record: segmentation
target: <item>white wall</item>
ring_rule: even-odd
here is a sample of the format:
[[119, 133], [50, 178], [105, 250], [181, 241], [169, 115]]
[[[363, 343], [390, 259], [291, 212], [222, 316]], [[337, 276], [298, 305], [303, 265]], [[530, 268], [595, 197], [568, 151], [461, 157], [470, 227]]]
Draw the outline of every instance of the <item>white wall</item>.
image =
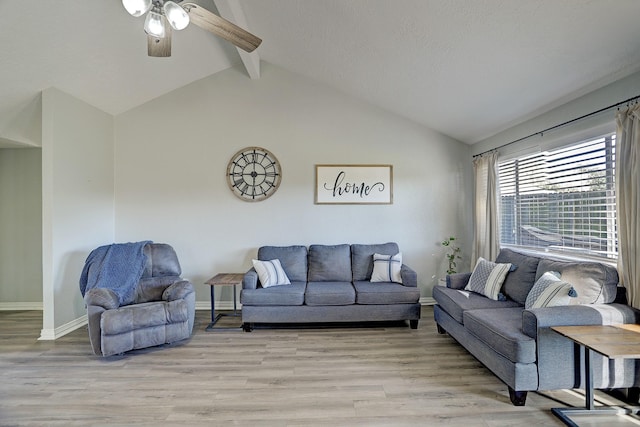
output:
[[[474, 155], [503, 145], [543, 130], [586, 115], [635, 96], [640, 95], [640, 72], [639, 72], [576, 99], [539, 116], [508, 129], [473, 145], [471, 150]], [[500, 155], [527, 154], [535, 150], [540, 151], [554, 147], [566, 141], [575, 141], [601, 135], [607, 132], [615, 131], [615, 117], [616, 109], [609, 109], [598, 114], [546, 133], [542, 136], [538, 135], [500, 149]]]
[[41, 148], [23, 148], [9, 149], [0, 149], [0, 237], [0, 299], [0, 309], [42, 309], [42, 233]]
[[114, 234], [113, 117], [57, 89], [46, 89], [42, 96], [42, 199], [43, 235], [42, 239], [43, 257], [43, 298], [44, 312], [41, 339], [52, 339], [73, 327], [70, 323], [84, 316], [86, 312], [79, 289], [78, 280], [87, 255], [95, 247], [112, 242]]
[[[239, 69], [229, 69], [187, 86], [116, 117], [115, 189], [116, 241], [134, 241], [148, 239], [173, 245], [180, 259], [184, 275], [196, 284], [198, 301], [209, 302], [209, 289], [201, 284], [217, 272], [245, 272], [260, 245], [318, 244], [398, 242], [407, 264], [417, 270], [423, 298], [431, 298], [431, 287], [444, 272], [444, 252], [437, 243], [450, 234], [458, 235], [467, 254], [471, 243], [471, 159], [466, 145], [305, 78], [265, 63], [261, 79], [252, 81]], [[393, 164], [393, 205], [314, 205], [314, 168], [315, 164]], [[254, 145], [266, 148], [277, 156], [283, 167], [282, 183], [275, 195], [263, 202], [249, 203], [236, 199], [225, 182], [226, 165], [233, 154], [241, 148]], [[230, 303], [230, 291], [220, 298]]]
[[41, 147], [42, 127], [42, 104], [41, 93], [37, 95], [18, 106], [18, 109], [0, 117], [0, 147], [4, 148], [25, 147]]

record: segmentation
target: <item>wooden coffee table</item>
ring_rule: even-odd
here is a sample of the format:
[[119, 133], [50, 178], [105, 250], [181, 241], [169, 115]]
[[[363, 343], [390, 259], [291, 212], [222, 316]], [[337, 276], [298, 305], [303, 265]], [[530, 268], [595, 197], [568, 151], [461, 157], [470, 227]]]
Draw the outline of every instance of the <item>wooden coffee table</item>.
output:
[[570, 415], [598, 415], [605, 414], [609, 415], [616, 414], [621, 415], [640, 414], [640, 407], [614, 407], [594, 408], [594, 396], [592, 362], [592, 353], [595, 352], [610, 359], [640, 359], [640, 324], [618, 324], [617, 325], [571, 326], [556, 326], [551, 329], [571, 340], [577, 345], [584, 347], [585, 393], [585, 408], [552, 408], [552, 412], [568, 426], [578, 426], [570, 419]]
[[[205, 282], [205, 284], [210, 286], [211, 316], [211, 321], [206, 328], [206, 332], [213, 330], [216, 323], [222, 316], [232, 316], [236, 317], [241, 315], [237, 310], [237, 301], [236, 286], [242, 284], [244, 273], [219, 273]], [[214, 290], [215, 286], [233, 286], [233, 313], [218, 313], [216, 316], [215, 309], [215, 299]], [[236, 328], [224, 328], [218, 327], [214, 329], [238, 329]]]

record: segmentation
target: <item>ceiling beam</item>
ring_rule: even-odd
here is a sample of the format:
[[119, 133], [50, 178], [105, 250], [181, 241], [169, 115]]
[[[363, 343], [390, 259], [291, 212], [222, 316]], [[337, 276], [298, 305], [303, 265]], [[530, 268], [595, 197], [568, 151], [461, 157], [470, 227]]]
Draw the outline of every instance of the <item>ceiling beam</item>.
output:
[[[244, 29], [250, 32], [242, 7], [240, 5], [238, 0], [214, 0], [214, 3], [219, 12], [220, 16], [234, 23]], [[257, 49], [250, 53], [247, 52], [239, 48], [236, 48], [247, 71], [251, 79], [256, 79], [260, 78], [260, 58]]]

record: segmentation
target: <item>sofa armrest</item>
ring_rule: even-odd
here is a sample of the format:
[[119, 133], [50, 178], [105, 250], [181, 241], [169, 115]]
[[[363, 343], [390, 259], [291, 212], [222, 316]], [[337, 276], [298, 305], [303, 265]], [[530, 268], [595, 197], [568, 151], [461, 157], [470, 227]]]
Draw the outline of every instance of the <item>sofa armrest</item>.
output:
[[[584, 349], [577, 347], [574, 342], [550, 329], [553, 326], [572, 326], [605, 325], [619, 323], [636, 323], [640, 318], [638, 311], [626, 305], [612, 304], [577, 305], [523, 310], [523, 332], [528, 336], [535, 339], [538, 370], [538, 390], [562, 389], [583, 387], [585, 382], [583, 365]], [[625, 369], [615, 368], [611, 360], [595, 354], [593, 360], [594, 383], [595, 388], [628, 387], [634, 384], [635, 374], [629, 375], [635, 371], [634, 361], [625, 361]]]
[[250, 270], [246, 272], [243, 278], [242, 285], [242, 289], [257, 289], [258, 281], [258, 275], [254, 268], [251, 268]]
[[115, 292], [110, 289], [104, 288], [95, 288], [88, 290], [85, 294], [84, 300], [87, 307], [92, 306], [102, 307], [103, 309], [108, 310], [117, 308], [120, 306], [118, 297]]
[[446, 287], [454, 289], [464, 289], [468, 282], [471, 276], [471, 273], [455, 273], [446, 276]]
[[523, 314], [522, 327], [524, 333], [533, 338], [537, 338], [538, 331], [543, 328], [549, 328], [555, 326], [572, 326], [605, 325], [625, 323], [640, 323], [640, 311], [629, 306], [615, 303], [607, 304], [572, 305], [568, 306], [539, 308], [524, 310]]
[[186, 280], [180, 280], [172, 284], [165, 289], [162, 294], [162, 300], [167, 301], [172, 301], [177, 300], [184, 299], [190, 294], [194, 292], [194, 289], [192, 283]]
[[413, 269], [406, 265], [402, 264], [400, 272], [402, 280], [402, 285], [409, 287], [417, 287], [417, 273]]

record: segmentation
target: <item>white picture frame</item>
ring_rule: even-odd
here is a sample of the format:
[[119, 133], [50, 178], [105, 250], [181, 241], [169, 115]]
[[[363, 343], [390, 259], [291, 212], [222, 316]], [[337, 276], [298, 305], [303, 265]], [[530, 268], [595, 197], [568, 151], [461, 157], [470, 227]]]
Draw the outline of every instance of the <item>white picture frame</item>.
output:
[[316, 175], [315, 204], [393, 204], [393, 165], [375, 165], [316, 165]]

